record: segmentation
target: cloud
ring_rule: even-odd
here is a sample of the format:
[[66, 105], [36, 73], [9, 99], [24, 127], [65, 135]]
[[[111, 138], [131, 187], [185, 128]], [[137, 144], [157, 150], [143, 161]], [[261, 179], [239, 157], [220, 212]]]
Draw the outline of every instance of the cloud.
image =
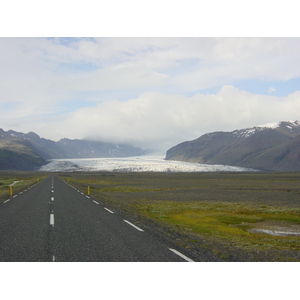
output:
[[97, 70], [81, 76], [63, 81], [59, 86], [61, 90], [82, 91], [92, 91], [117, 90], [124, 89], [122, 90], [138, 89], [155, 88], [156, 86], [160, 86], [164, 84], [164, 80], [168, 78], [168, 76], [155, 71], [150, 70], [142, 63], [140, 64], [130, 65], [126, 65]]
[[[185, 140], [193, 139], [207, 132], [221, 130], [225, 131], [283, 120], [299, 119], [299, 91], [294, 90], [284, 98], [276, 96], [277, 91], [272, 86], [269, 90], [269, 95], [261, 95], [239, 89], [238, 82], [249, 80], [267, 82], [267, 87], [275, 85], [272, 81], [284, 82], [294, 78], [300, 78], [300, 38], [73, 38], [69, 39], [57, 38], [0, 38], [0, 106], [2, 114], [0, 127], [24, 131], [35, 131], [43, 137], [57, 139], [65, 137], [74, 138], [90, 138], [115, 142], [124, 142], [147, 148], [165, 149]], [[209, 95], [207, 89], [215, 89]]]
[[283, 98], [259, 95], [240, 90], [232, 86], [223, 86], [219, 92], [211, 95], [197, 94], [191, 97], [180, 95], [170, 95], [159, 93], [144, 93], [137, 98], [124, 101], [105, 101], [97, 104], [93, 107], [85, 107], [54, 120], [49, 122], [46, 127], [40, 126], [40, 132], [50, 133], [47, 128], [51, 128], [53, 138], [57, 139], [66, 136], [72, 138], [87, 138], [118, 143], [129, 143], [137, 146], [159, 150], [166, 150], [170, 147], [186, 140], [194, 139], [205, 133], [215, 131], [228, 131], [281, 120], [295, 120], [299, 117], [300, 105], [300, 91]]
[[183, 93], [197, 92], [214, 87], [218, 88], [229, 83], [233, 85], [237, 81], [257, 78], [261, 80], [287, 80], [300, 77], [300, 63], [298, 57], [300, 50], [299, 38], [285, 38], [98, 38], [66, 39], [56, 38], [52, 39], [40, 38], [0, 38], [1, 49], [0, 54], [1, 69], [0, 74], [1, 83], [0, 96], [1, 101], [33, 101], [30, 97], [45, 101], [61, 101], [68, 98], [72, 92], [95, 90], [101, 91], [108, 90], [112, 93], [116, 90], [124, 89], [132, 91], [130, 96], [134, 97], [141, 93], [140, 88], [162, 92]]

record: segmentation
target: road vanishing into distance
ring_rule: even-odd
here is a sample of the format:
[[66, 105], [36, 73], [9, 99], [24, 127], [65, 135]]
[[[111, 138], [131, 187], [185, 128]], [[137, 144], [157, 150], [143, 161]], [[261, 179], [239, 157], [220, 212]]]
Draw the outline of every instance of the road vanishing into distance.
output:
[[50, 176], [28, 189], [0, 203], [0, 261], [5, 262], [112, 262], [176, 262], [193, 261], [191, 259], [175, 249], [163, 243], [152, 234], [137, 226], [131, 221], [103, 205], [100, 201], [87, 196], [65, 182], [55, 175], [51, 174]]

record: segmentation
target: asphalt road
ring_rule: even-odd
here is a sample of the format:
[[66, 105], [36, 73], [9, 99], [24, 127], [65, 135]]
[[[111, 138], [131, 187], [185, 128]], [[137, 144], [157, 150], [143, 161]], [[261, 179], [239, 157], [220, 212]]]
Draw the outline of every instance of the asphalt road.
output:
[[53, 174], [27, 190], [0, 203], [0, 261], [21, 262], [47, 261], [54, 262], [82, 262], [86, 261], [93, 262], [133, 262], [137, 261], [146, 262], [168, 262], [193, 261], [181, 252], [165, 244], [127, 218], [103, 205], [100, 201], [83, 194]]

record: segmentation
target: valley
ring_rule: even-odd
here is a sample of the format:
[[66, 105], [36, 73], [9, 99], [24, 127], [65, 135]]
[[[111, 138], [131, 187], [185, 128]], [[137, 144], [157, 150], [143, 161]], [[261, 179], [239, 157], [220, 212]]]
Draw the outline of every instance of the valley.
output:
[[147, 151], [133, 146], [122, 144], [115, 144], [96, 141], [75, 139], [75, 140], [65, 138], [56, 142], [48, 139], [42, 138], [33, 132], [30, 132], [26, 134], [10, 130], [6, 132], [0, 128], [0, 170], [19, 170], [32, 171], [37, 170], [43, 165], [45, 165], [47, 160], [51, 159], [74, 158], [87, 158], [110, 157], [121, 157], [136, 156], [146, 154]]

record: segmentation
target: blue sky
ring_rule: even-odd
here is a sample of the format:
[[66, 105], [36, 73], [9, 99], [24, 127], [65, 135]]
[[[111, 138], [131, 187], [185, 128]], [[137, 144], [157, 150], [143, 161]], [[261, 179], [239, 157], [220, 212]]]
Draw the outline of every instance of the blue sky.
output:
[[236, 82], [235, 85], [236, 86], [241, 89], [249, 91], [253, 93], [269, 95], [275, 95], [280, 97], [284, 97], [298, 90], [299, 90], [300, 84], [300, 78], [295, 78], [285, 81], [268, 81], [253, 79], [255, 80], [248, 80], [240, 82]]
[[33, 38], [2, 37], [0, 41], [0, 108], [3, 116], [0, 121], [0, 128], [25, 132], [34, 131], [43, 137], [58, 140], [65, 137], [74, 138], [88, 138], [119, 143], [128, 143], [145, 148], [164, 150], [182, 141], [196, 138], [205, 133], [213, 131], [228, 131], [283, 120], [299, 120], [300, 106], [300, 38], [247, 38], [174, 37], [142, 38], [109, 37], [101, 38]]

